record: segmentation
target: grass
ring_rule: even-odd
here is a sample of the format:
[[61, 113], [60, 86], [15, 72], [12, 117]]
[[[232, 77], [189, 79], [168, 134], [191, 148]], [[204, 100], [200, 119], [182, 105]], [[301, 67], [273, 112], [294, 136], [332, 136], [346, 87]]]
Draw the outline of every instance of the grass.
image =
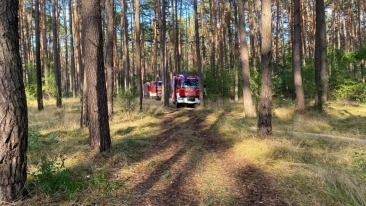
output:
[[[63, 99], [63, 108], [56, 108], [54, 100], [45, 100], [45, 111], [37, 111], [36, 101], [29, 101], [29, 123], [30, 127], [28, 173], [30, 196], [23, 204], [28, 205], [42, 204], [49, 205], [92, 204], [123, 205], [134, 205], [134, 193], [141, 192], [141, 188], [146, 188], [139, 200], [142, 205], [156, 196], [166, 202], [170, 199], [163, 194], [177, 190], [188, 200], [195, 201], [192, 205], [238, 205], [239, 199], [248, 198], [250, 191], [247, 187], [254, 187], [259, 184], [250, 181], [252, 172], [245, 172], [249, 168], [255, 168], [256, 173], [269, 182], [283, 197], [289, 203], [299, 205], [366, 205], [366, 155], [365, 143], [366, 137], [366, 104], [351, 104], [344, 102], [328, 102], [324, 115], [308, 109], [304, 114], [296, 114], [292, 106], [284, 105], [276, 105], [273, 112], [273, 137], [266, 139], [256, 139], [256, 119], [243, 118], [242, 104], [228, 101], [208, 102], [207, 108], [183, 108], [177, 111], [173, 108], [163, 108], [160, 101], [146, 100], [144, 104], [144, 112], [122, 112], [123, 105], [119, 101], [115, 101], [115, 113], [110, 122], [112, 141], [112, 152], [104, 154], [95, 154], [89, 150], [87, 129], [79, 127], [79, 118], [80, 108], [78, 99]], [[64, 163], [52, 173], [47, 173], [47, 178], [64, 178], [69, 181], [70, 176], [77, 180], [78, 187], [70, 183], [71, 189], [67, 190], [67, 185], [57, 192], [47, 193], [38, 190], [34, 183], [46, 186], [45, 182], [36, 181], [40, 174], [46, 173], [39, 169], [46, 157], [49, 168]], [[220, 138], [219, 149], [212, 149], [208, 143], [204, 141], [206, 135]], [[169, 200], [179, 204], [179, 199]]]

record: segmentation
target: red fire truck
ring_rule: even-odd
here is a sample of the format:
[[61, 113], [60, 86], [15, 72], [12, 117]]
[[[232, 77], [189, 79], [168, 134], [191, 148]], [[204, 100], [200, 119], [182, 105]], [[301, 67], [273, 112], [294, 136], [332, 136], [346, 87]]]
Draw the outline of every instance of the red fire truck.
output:
[[150, 98], [154, 97], [159, 100], [161, 99], [162, 93], [162, 81], [151, 81], [146, 84], [147, 90], [147, 96], [152, 97]]
[[177, 108], [178, 108], [183, 105], [191, 105], [193, 106], [200, 103], [199, 94], [199, 77], [197, 76], [175, 75], [172, 79], [172, 93], [173, 91], [172, 98], [173, 104], [175, 104]]

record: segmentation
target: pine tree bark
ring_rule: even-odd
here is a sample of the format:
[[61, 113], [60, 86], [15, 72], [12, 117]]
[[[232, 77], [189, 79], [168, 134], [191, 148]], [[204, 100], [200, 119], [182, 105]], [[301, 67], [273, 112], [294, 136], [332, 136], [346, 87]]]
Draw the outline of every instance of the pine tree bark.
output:
[[279, 37], [280, 39], [279, 32], [280, 15], [280, 12], [283, 12], [280, 9], [280, 1], [278, 0], [276, 0], [276, 24], [275, 29], [276, 29], [275, 46], [275, 72], [278, 72], [279, 62]]
[[19, 51], [18, 15], [19, 1], [15, 0], [4, 0], [0, 2], [0, 202], [4, 201], [8, 202], [17, 200], [21, 198], [25, 195], [26, 191], [24, 187], [27, 177], [27, 156], [28, 128], [27, 107], [25, 91], [23, 82], [21, 57]]
[[107, 93], [108, 111], [108, 116], [111, 117], [113, 113], [113, 101], [114, 79], [113, 58], [114, 54], [113, 49], [115, 32], [114, 31], [114, 0], [107, 0], [105, 1], [105, 5], [107, 12], [107, 30], [106, 57], [106, 78]]
[[107, 101], [103, 53], [103, 47], [101, 17], [101, 9], [100, 0], [81, 1], [82, 29], [82, 33], [85, 37], [83, 39], [83, 53], [82, 53], [85, 63], [85, 72], [87, 76], [88, 94], [89, 129], [89, 134], [90, 146], [93, 151], [102, 152], [110, 150], [111, 146]]
[[89, 125], [89, 117], [88, 102], [87, 83], [86, 79], [85, 68], [83, 62], [82, 50], [84, 37], [81, 34], [81, 28], [80, 22], [82, 22], [82, 18], [80, 14], [80, 9], [79, 9], [81, 0], [75, 0], [75, 8], [74, 12], [75, 26], [75, 33], [76, 53], [77, 67], [76, 67], [79, 72], [79, 78], [78, 76], [79, 82], [80, 98], [81, 108], [80, 123], [80, 127], [88, 127]]
[[256, 34], [255, 28], [254, 11], [253, 0], [248, 0], [248, 14], [249, 22], [250, 40], [250, 54], [251, 60], [250, 62], [252, 63], [253, 67], [256, 67], [257, 56], [256, 51], [256, 43], [255, 32]]
[[136, 67], [138, 80], [137, 81], [138, 86], [137, 86], [139, 98], [139, 107], [140, 113], [142, 110], [142, 102], [143, 98], [142, 83], [141, 61], [141, 50], [140, 31], [140, 0], [135, 0], [135, 24], [135, 31], [136, 51]]
[[163, 104], [166, 108], [169, 104], [168, 83], [169, 81], [167, 72], [166, 55], [166, 47], [165, 43], [166, 39], [166, 17], [165, 13], [166, 5], [166, 0], [158, 0], [159, 4], [158, 5], [158, 19], [159, 27], [160, 47], [160, 56], [161, 62], [160, 64], [162, 69], [163, 83], [162, 87], [163, 91]]
[[202, 107], [205, 107], [204, 95], [203, 79], [201, 74], [202, 72], [202, 66], [200, 49], [199, 32], [198, 14], [197, 11], [197, 0], [195, 0], [193, 1], [194, 7], [194, 19], [195, 37], [196, 56], [197, 60], [197, 73], [200, 78], [199, 86], [200, 96], [199, 94], [200, 101], [200, 105], [201, 103]]
[[35, 40], [36, 46], [36, 74], [37, 94], [37, 102], [38, 110], [40, 111], [44, 109], [43, 105], [43, 101], [42, 82], [42, 73], [41, 58], [41, 54], [40, 35], [40, 17], [39, 0], [35, 0], [35, 32], [36, 42]]
[[[69, 58], [68, 51], [69, 53], [68, 38], [68, 26], [66, 20], [67, 19], [66, 15], [66, 11], [65, 6], [64, 6], [63, 7], [63, 12], [64, 20], [63, 18], [64, 30], [64, 36], [65, 56], [64, 69], [62, 70], [63, 74], [63, 81], [62, 81], [64, 85], [63, 90], [66, 97], [69, 97], [70, 90], [69, 67]], [[65, 5], [67, 1], [68, 0], [63, 0], [61, 4]]]
[[32, 51], [30, 43], [31, 36], [30, 35], [30, 29], [28, 17], [28, 13], [25, 7], [24, 2], [22, 2], [21, 5], [21, 15], [22, 19], [20, 20], [22, 23], [22, 40], [23, 50], [24, 68], [24, 79], [26, 84], [30, 83], [29, 80], [29, 73], [31, 62], [31, 53]]
[[[216, 11], [216, 1], [209, 1], [210, 11], [210, 24], [211, 42], [211, 49], [210, 60], [211, 72], [213, 80], [215, 83], [217, 82], [216, 59], [217, 38], [216, 30], [217, 30]], [[213, 88], [214, 91], [212, 92], [216, 93], [218, 92], [216, 87]]]
[[324, 0], [316, 0], [316, 23], [315, 56], [315, 79], [317, 94], [317, 109], [321, 112], [327, 99], [328, 82], [327, 61], [327, 54], [326, 47], [327, 49], [326, 41], [327, 43], [326, 34], [325, 9], [324, 4]]
[[258, 125], [258, 137], [266, 137], [271, 136], [272, 132], [272, 42], [271, 21], [272, 17], [271, 10], [271, 0], [262, 0], [261, 11], [261, 67], [262, 73], [260, 95], [260, 100], [258, 108], [259, 112]]
[[126, 0], [121, 0], [122, 13], [121, 17], [121, 21], [123, 32], [123, 52], [124, 72], [124, 78], [125, 76], [124, 83], [125, 91], [130, 91], [131, 87], [130, 78], [130, 65], [128, 43], [128, 28], [127, 13], [127, 9]]
[[41, 37], [41, 63], [42, 67], [41, 68], [44, 75], [44, 82], [47, 89], [48, 87], [49, 65], [48, 47], [47, 44], [47, 31], [46, 8], [46, 0], [41, 0], [40, 3], [40, 17]]
[[249, 52], [247, 46], [246, 40], [245, 21], [244, 13], [245, 11], [244, 4], [243, 0], [238, 0], [237, 5], [238, 3], [239, 22], [239, 26], [238, 24], [239, 29], [240, 43], [240, 57], [242, 64], [243, 86], [243, 94], [244, 108], [244, 112], [246, 117], [252, 118], [256, 116], [255, 111], [253, 104], [252, 96], [250, 86], [250, 78], [249, 57]]
[[75, 77], [76, 86], [75, 84], [76, 90], [79, 90], [80, 94], [80, 98], [82, 99], [83, 91], [82, 93], [83, 83], [83, 71], [81, 53], [81, 45], [80, 26], [80, 20], [79, 16], [80, 16], [79, 12], [80, 0], [74, 0], [74, 12], [73, 10], [74, 16], [74, 26], [75, 30], [74, 34], [75, 42], [75, 66], [76, 74], [80, 74], [79, 75]]
[[53, 35], [53, 58], [54, 62], [53, 63], [55, 76], [56, 88], [56, 106], [58, 107], [62, 107], [62, 98], [61, 79], [61, 74], [59, 64], [60, 66], [60, 60], [58, 44], [58, 40], [57, 11], [58, 0], [52, 0], [52, 23], [53, 29], [52, 27]]
[[296, 110], [299, 112], [303, 112], [305, 109], [305, 100], [303, 84], [302, 71], [302, 38], [301, 25], [300, 0], [294, 0], [294, 25], [293, 23], [294, 32], [292, 52], [292, 56], [293, 74], [296, 98]]
[[69, 8], [69, 15], [70, 33], [70, 60], [71, 65], [70, 72], [70, 87], [74, 98], [76, 97], [77, 89], [76, 84], [77, 86], [75, 75], [76, 77], [75, 70], [75, 55], [74, 50], [75, 46], [74, 44], [74, 40], [73, 35], [74, 37], [73, 30], [73, 25], [72, 4], [72, 0], [68, 0]]

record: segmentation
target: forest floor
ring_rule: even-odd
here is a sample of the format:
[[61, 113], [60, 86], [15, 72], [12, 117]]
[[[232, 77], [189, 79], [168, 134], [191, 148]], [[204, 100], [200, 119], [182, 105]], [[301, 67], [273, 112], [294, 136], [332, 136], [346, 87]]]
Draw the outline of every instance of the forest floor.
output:
[[[255, 131], [256, 119], [244, 119], [240, 104], [229, 102], [210, 103], [207, 108], [162, 108], [160, 102], [145, 100], [144, 112], [121, 112], [122, 108], [118, 107], [110, 122], [112, 141], [112, 150], [108, 153], [96, 154], [90, 151], [88, 144], [88, 131], [79, 127], [80, 106], [77, 99], [64, 100], [64, 107], [60, 109], [53, 106], [51, 102], [46, 102], [45, 111], [37, 112], [34, 102], [29, 105], [29, 117], [31, 134], [28, 161], [28, 183], [29, 197], [16, 205], [183, 205], [328, 205], [366, 205], [366, 188], [360, 183], [366, 181], [361, 176], [366, 170], [366, 164], [356, 160], [366, 160], [365, 149], [366, 129], [363, 125], [366, 120], [366, 111], [366, 105], [351, 105], [337, 104], [329, 105], [327, 114], [320, 115], [310, 110], [304, 114], [296, 115], [293, 109], [287, 105], [275, 108], [273, 121], [274, 133], [273, 137], [266, 139], [257, 139]], [[62, 186], [52, 189], [56, 183]], [[355, 152], [360, 155], [355, 157]]]
[[[232, 143], [228, 140], [223, 138], [217, 131], [214, 124], [209, 124], [205, 123], [204, 118], [200, 116], [192, 109], [181, 109], [165, 115], [161, 118], [165, 120], [159, 126], [162, 132], [153, 138], [152, 146], [144, 152], [149, 158], [158, 160], [159, 164], [152, 169], [154, 170], [143, 168], [130, 177], [131, 182], [134, 186], [129, 195], [128, 202], [134, 205], [199, 205], [203, 203], [210, 205], [220, 204], [235, 205], [287, 205], [291, 204], [272, 183], [272, 177], [263, 171], [256, 165], [244, 157], [241, 157], [231, 150]], [[199, 190], [202, 178], [209, 182], [224, 182], [221, 189], [223, 194], [210, 194], [203, 200]], [[205, 160], [209, 160], [210, 169], [201, 167]], [[185, 118], [185, 122], [175, 121], [180, 118]], [[197, 172], [197, 170], [208, 170], [201, 172]], [[205, 177], [197, 177], [197, 175], [204, 175]]]

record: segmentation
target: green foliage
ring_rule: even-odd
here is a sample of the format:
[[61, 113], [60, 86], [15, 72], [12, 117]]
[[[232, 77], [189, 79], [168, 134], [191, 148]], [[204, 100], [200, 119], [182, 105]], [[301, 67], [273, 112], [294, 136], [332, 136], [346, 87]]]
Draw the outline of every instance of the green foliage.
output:
[[168, 170], [164, 172], [161, 176], [162, 179], [170, 179], [173, 175], [173, 173], [169, 170]]
[[[353, 52], [349, 52], [344, 50], [328, 49], [328, 59], [329, 81], [329, 94], [334, 98], [346, 100], [355, 100], [363, 102], [366, 101], [365, 89], [365, 85], [356, 80], [360, 76], [359, 69], [362, 58], [365, 59], [366, 55], [366, 48], [361, 49]], [[286, 60], [286, 64], [281, 66], [275, 73], [273, 80], [273, 94], [277, 97], [291, 98], [294, 91], [292, 65], [292, 58], [289, 54]], [[315, 61], [313, 57], [305, 59], [303, 70], [303, 84], [306, 98], [315, 98], [316, 91], [315, 78]], [[258, 77], [257, 82], [261, 82]]]
[[281, 68], [279, 72], [274, 75], [273, 80], [273, 93], [274, 97], [278, 97], [282, 98], [287, 97], [291, 97], [292, 92], [294, 91], [293, 84], [292, 71], [289, 69], [284, 67], [282, 68]]
[[70, 169], [65, 167], [64, 159], [57, 161], [51, 160], [45, 157], [44, 156], [42, 162], [37, 165], [37, 170], [31, 174], [28, 184], [30, 191], [36, 189], [45, 194], [50, 195], [54, 197], [60, 197], [67, 198], [71, 199], [76, 197], [81, 190], [87, 190], [96, 191], [99, 193], [109, 193], [123, 186], [123, 182], [119, 181], [110, 181], [107, 177], [104, 171], [101, 171], [95, 175], [88, 175], [84, 174], [80, 176], [81, 175], [74, 174]]
[[[251, 67], [250, 70], [251, 74], [250, 79], [250, 85], [253, 98], [259, 99], [260, 91], [260, 83], [261, 75], [260, 71], [256, 68], [255, 67]], [[241, 77], [239, 80], [242, 81]]]
[[43, 93], [47, 95], [48, 96], [52, 97], [56, 97], [57, 95], [57, 89], [56, 84], [55, 75], [53, 71], [54, 70], [50, 70], [49, 74], [46, 81], [47, 81], [47, 84], [46, 84], [42, 87], [43, 91]]
[[[229, 98], [234, 99], [235, 93], [235, 78], [238, 73], [239, 81], [239, 96], [242, 95], [242, 91], [240, 88], [242, 88], [243, 80], [241, 73], [239, 62], [232, 68], [228, 66], [224, 66], [224, 68], [213, 72], [210, 66], [204, 68], [205, 73], [204, 74], [204, 83], [206, 86], [207, 96], [209, 100], [215, 101], [222, 98]], [[252, 93], [253, 97], [257, 97], [259, 89], [258, 78], [260, 78], [260, 74], [255, 68], [251, 68], [251, 77], [250, 81]]]
[[303, 68], [303, 81], [304, 91], [307, 98], [311, 98], [311, 99], [315, 98], [316, 94], [315, 77], [315, 63], [313, 58], [309, 58], [305, 60], [305, 65]]
[[363, 102], [366, 102], [366, 84], [365, 84], [361, 82], [357, 82], [350, 80], [348, 80], [333, 92], [333, 96], [337, 99], [347, 100]]
[[[43, 80], [42, 86], [42, 90], [44, 97], [56, 97], [57, 91], [56, 87], [55, 76], [53, 72], [51, 70], [47, 79], [45, 79], [43, 77], [42, 82]], [[37, 98], [37, 88], [35, 72], [30, 72], [29, 77], [29, 83], [25, 85], [25, 89], [27, 97], [33, 100], [33, 99]], [[46, 82], [44, 81], [47, 81], [47, 84], [45, 84]]]
[[59, 142], [58, 137], [56, 134], [51, 134], [46, 138], [43, 140], [39, 137], [41, 137], [41, 135], [38, 129], [33, 127], [30, 127], [28, 133], [28, 145], [30, 152], [39, 152], [39, 150], [47, 148], [49, 145], [53, 145]]
[[123, 183], [119, 181], [111, 181], [107, 178], [105, 173], [104, 171], [100, 171], [100, 172], [93, 176], [92, 176], [88, 182], [88, 187], [91, 189], [99, 191], [97, 192], [107, 193], [111, 192], [115, 190], [119, 187], [123, 185]]
[[37, 85], [34, 83], [29, 83], [31, 84], [27, 84], [25, 87], [25, 90], [27, 98], [31, 100], [35, 100], [37, 96]]
[[65, 196], [69, 198], [74, 198], [77, 192], [83, 188], [83, 185], [80, 179], [72, 175], [69, 169], [65, 168], [64, 159], [60, 161], [55, 161], [45, 158], [37, 167], [37, 172], [35, 172], [31, 175], [34, 177], [29, 183], [31, 187], [39, 189], [41, 192], [58, 197]]
[[330, 91], [340, 86], [349, 80], [354, 79], [354, 76], [352, 71], [350, 67], [358, 63], [355, 52], [349, 52], [342, 50], [329, 49], [328, 52], [329, 71], [330, 71], [329, 81]]
[[44, 142], [41, 141], [40, 137], [40, 133], [38, 129], [33, 127], [30, 127], [28, 131], [28, 146], [30, 151], [36, 151], [44, 147]]
[[366, 153], [362, 152], [354, 152], [353, 156], [354, 164], [353, 171], [357, 174], [361, 176], [362, 178], [366, 178]]
[[135, 94], [131, 91], [121, 91], [118, 95], [119, 99], [121, 100], [122, 106], [122, 110], [125, 112], [129, 112], [134, 111], [137, 105], [136, 98], [136, 94]]

